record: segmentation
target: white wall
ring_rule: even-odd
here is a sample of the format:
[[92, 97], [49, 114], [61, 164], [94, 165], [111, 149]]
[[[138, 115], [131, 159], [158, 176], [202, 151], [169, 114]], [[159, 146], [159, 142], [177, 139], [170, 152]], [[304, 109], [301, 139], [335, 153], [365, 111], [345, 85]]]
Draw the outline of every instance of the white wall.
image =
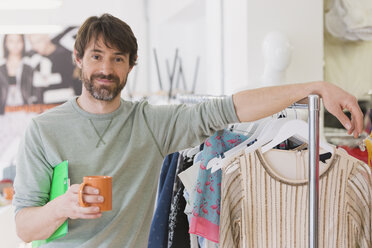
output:
[[[219, 95], [223, 93], [222, 78], [224, 71], [222, 60], [221, 19], [221, 0], [181, 0], [177, 1], [167, 0], [150, 0], [151, 4], [151, 13], [150, 17], [151, 33], [151, 48], [157, 48], [161, 73], [164, 89], [169, 90], [169, 82], [165, 65], [166, 58], [172, 65], [176, 47], [178, 48], [180, 57], [183, 59], [183, 68], [186, 73], [186, 80], [188, 84], [188, 89], [192, 88], [196, 64], [196, 58], [200, 56], [200, 61], [196, 83], [195, 93], [200, 94], [208, 94]], [[156, 67], [152, 56], [151, 58], [151, 70], [153, 82], [152, 85], [155, 91], [159, 90]]]
[[[151, 44], [160, 51], [163, 60], [161, 66], [165, 67], [164, 59], [168, 58], [172, 62], [175, 47], [179, 47], [182, 57], [189, 56], [189, 64], [183, 65], [192, 70], [193, 66], [192, 58], [198, 55], [202, 56], [198, 82], [197, 93], [210, 94], [230, 94], [239, 90], [259, 87], [264, 65], [261, 47], [265, 35], [271, 31], [282, 31], [287, 35], [293, 47], [292, 58], [286, 74], [286, 82], [290, 83], [317, 80], [323, 79], [323, 2], [319, 0], [308, 1], [304, 0], [199, 0], [187, 0], [177, 1], [178, 8], [173, 0], [151, 0]], [[156, 72], [153, 62], [151, 62], [152, 79], [156, 78]], [[221, 1], [223, 5], [223, 14], [221, 14]], [[221, 18], [223, 18], [223, 26], [221, 26]], [[225, 86], [220, 86], [223, 81]], [[164, 76], [166, 71], [162, 70]], [[223, 32], [223, 39], [220, 37]]]
[[225, 68], [226, 66], [223, 51], [225, 38], [223, 34], [223, 11], [221, 0], [206, 0], [206, 22], [205, 26], [206, 40], [206, 57], [203, 59], [206, 60], [206, 66], [203, 72], [206, 74], [205, 79], [203, 83], [204, 87], [199, 93], [203, 94], [220, 95], [224, 94], [225, 82]]
[[266, 34], [271, 31], [280, 31], [285, 33], [288, 37], [293, 47], [291, 63], [287, 69], [286, 78], [289, 83], [319, 80], [323, 78], [323, 2], [319, 0], [305, 1], [307, 0], [264, 0], [260, 1], [256, 0], [225, 0], [226, 11], [225, 12], [226, 62], [226, 92], [231, 93], [242, 89], [259, 87], [264, 65], [262, 51], [262, 42]]
[[194, 78], [197, 57], [200, 57], [199, 72], [196, 88], [197, 91], [207, 91], [206, 84], [203, 84], [206, 76], [205, 70], [206, 64], [206, 29], [205, 25], [206, 19], [205, 13], [206, 9], [206, 5], [205, 0], [184, 0], [180, 1], [164, 0], [152, 0], [149, 5], [150, 13], [150, 43], [151, 51], [149, 59], [151, 66], [151, 90], [155, 92], [160, 90], [158, 77], [153, 50], [156, 49], [159, 65], [163, 91], [168, 91], [170, 87], [169, 75], [166, 65], [167, 59], [171, 70], [173, 66], [176, 50], [178, 49], [178, 54], [182, 61], [182, 67], [187, 85], [187, 90], [191, 90]]

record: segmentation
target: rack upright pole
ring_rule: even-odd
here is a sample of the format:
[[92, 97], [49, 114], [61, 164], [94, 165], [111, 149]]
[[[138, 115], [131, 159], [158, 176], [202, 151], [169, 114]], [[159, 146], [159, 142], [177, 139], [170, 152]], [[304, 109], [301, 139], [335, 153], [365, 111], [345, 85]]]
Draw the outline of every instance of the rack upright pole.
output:
[[318, 216], [319, 176], [319, 118], [320, 100], [318, 95], [309, 95], [308, 99], [309, 101], [308, 105], [309, 115], [309, 248], [318, 248]]

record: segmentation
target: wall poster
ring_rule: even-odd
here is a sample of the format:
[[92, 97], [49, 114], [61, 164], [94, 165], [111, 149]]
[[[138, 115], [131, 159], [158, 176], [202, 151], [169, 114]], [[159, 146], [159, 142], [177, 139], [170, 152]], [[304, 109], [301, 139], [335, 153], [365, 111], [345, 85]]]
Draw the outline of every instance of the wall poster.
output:
[[1, 48], [0, 49], [0, 180], [14, 180], [15, 172], [17, 150], [26, 128], [31, 118], [44, 111], [62, 103], [74, 96], [80, 94], [82, 85], [79, 79], [79, 76], [72, 59], [74, 42], [77, 31], [77, 27], [65, 27], [62, 32], [53, 35], [45, 34], [10, 34], [0, 35]]

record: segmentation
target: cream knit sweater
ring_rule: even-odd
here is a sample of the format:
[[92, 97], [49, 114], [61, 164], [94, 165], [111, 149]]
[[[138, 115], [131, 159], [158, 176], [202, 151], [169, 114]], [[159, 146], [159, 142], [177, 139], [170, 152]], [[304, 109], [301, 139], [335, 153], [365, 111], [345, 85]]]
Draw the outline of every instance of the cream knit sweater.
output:
[[[223, 168], [220, 234], [220, 247], [266, 247], [270, 248], [281, 247], [308, 247], [308, 197], [307, 166], [308, 156], [307, 151], [290, 151], [272, 150], [263, 154], [259, 150], [237, 158], [234, 162], [240, 165], [238, 169], [229, 174], [225, 173], [231, 164]], [[370, 167], [350, 156], [341, 150], [335, 149], [334, 153], [326, 164], [320, 163], [319, 198], [319, 247], [330, 248], [372, 247], [372, 177]]]

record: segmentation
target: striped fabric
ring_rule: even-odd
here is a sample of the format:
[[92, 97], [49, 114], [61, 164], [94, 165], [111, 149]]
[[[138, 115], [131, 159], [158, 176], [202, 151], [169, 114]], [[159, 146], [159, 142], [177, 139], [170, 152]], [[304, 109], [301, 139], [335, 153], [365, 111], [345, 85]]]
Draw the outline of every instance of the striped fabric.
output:
[[[297, 247], [301, 248], [308, 247], [308, 203], [307, 168], [308, 152], [304, 151], [299, 152], [271, 150], [264, 155], [258, 150], [252, 153], [239, 157], [231, 164], [223, 167], [220, 233], [220, 247], [245, 247], [256, 248]], [[348, 248], [353, 247], [372, 248], [372, 177], [370, 168], [365, 164], [348, 155], [343, 151], [335, 149], [334, 153], [326, 164], [320, 164], [319, 199], [319, 247], [330, 248]], [[233, 163], [240, 165], [238, 169], [228, 174], [227, 172]]]

